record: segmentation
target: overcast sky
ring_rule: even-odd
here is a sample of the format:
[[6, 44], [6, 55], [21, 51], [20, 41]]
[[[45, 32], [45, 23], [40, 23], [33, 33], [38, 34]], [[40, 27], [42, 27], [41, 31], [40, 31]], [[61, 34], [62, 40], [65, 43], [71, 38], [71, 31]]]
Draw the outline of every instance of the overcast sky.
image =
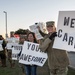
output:
[[6, 33], [5, 28], [5, 14], [2, 12], [5, 11], [7, 12], [7, 27], [8, 35], [10, 31], [15, 31], [19, 29], [20, 28], [25, 29], [29, 29], [29, 26], [34, 24], [36, 22], [43, 22], [45, 23], [47, 21], [54, 20], [56, 23], [57, 26], [58, 16], [59, 11], [75, 10], [75, 0], [0, 0], [0, 34], [4, 36], [5, 36], [5, 31]]

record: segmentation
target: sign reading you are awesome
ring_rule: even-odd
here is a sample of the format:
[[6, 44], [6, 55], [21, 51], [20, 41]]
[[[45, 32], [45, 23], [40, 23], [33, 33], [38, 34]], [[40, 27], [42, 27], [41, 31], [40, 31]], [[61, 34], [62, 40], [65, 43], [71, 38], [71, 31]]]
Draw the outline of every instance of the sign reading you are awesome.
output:
[[39, 44], [29, 42], [25, 41], [24, 43], [22, 52], [19, 59], [19, 63], [27, 64], [34, 65], [43, 66], [47, 59], [47, 54], [41, 51], [40, 52], [39, 45]]
[[22, 50], [23, 45], [18, 44], [16, 45], [17, 44], [13, 45], [12, 52], [12, 60], [18, 60], [18, 54], [21, 52], [19, 51], [23, 51]]
[[53, 48], [61, 49], [69, 51], [74, 51], [75, 53], [75, 11], [60, 11], [59, 14], [58, 22], [57, 29], [57, 35], [58, 35], [55, 39], [54, 43]]

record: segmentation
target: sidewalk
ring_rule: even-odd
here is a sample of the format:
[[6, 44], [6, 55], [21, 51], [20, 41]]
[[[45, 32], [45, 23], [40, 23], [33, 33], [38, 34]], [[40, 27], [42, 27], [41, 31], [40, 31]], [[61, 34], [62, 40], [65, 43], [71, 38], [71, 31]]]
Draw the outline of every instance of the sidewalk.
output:
[[70, 65], [69, 66], [74, 69], [75, 69], [75, 52], [68, 52], [69, 59], [70, 61]]

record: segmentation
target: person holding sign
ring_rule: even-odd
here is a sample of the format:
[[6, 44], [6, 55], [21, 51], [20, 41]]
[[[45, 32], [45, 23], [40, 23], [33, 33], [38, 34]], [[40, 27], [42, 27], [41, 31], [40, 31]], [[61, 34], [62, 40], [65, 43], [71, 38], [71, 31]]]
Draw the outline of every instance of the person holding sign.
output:
[[[12, 60], [12, 47], [14, 43], [15, 45], [15, 41], [14, 32], [10, 32], [10, 38], [8, 38], [7, 40], [7, 46], [8, 56], [8, 60], [10, 64], [10, 66], [12, 69], [15, 65], [15, 60]], [[9, 39], [11, 40], [9, 41], [8, 39]], [[9, 45], [9, 46], [8, 47], [8, 45]]]
[[[25, 65], [26, 75], [36, 75], [36, 72], [37, 66], [33, 64], [31, 65]], [[32, 32], [30, 32], [27, 36], [28, 41], [30, 42], [37, 43], [37, 41], [34, 33]]]
[[[67, 75], [68, 68], [69, 62], [68, 55], [67, 57], [67, 52], [65, 50], [53, 49], [52, 46], [53, 48], [54, 39], [57, 35], [55, 26], [55, 22], [53, 21], [48, 21], [47, 23], [46, 21], [46, 26], [48, 33], [49, 34], [46, 34], [42, 33], [39, 27], [38, 28], [38, 29], [40, 33], [44, 38], [42, 43], [41, 43], [39, 47], [42, 51], [47, 52], [48, 56], [48, 63], [50, 71], [50, 75]], [[59, 42], [59, 41], [58, 40], [58, 42]]]
[[[25, 43], [23, 42], [27, 40], [27, 36], [25, 36], [21, 35], [19, 40], [19, 44], [22, 45]], [[20, 64], [21, 66], [21, 70], [22, 68], [23, 75], [25, 75], [24, 72], [25, 74], [24, 69], [24, 64]], [[22, 49], [18, 55], [19, 58], [22, 52]]]
[[5, 50], [6, 44], [6, 43], [3, 37], [2, 36], [1, 34], [0, 36], [0, 55], [2, 66], [2, 67], [6, 67], [6, 56], [5, 52], [6, 48]]

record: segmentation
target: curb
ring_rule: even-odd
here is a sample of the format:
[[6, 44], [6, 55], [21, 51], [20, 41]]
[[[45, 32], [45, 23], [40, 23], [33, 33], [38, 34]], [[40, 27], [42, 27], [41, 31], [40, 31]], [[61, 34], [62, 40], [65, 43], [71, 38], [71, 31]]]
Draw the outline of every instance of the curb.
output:
[[73, 69], [74, 71], [75, 69], [75, 67], [74, 67], [70, 65], [68, 66]]

